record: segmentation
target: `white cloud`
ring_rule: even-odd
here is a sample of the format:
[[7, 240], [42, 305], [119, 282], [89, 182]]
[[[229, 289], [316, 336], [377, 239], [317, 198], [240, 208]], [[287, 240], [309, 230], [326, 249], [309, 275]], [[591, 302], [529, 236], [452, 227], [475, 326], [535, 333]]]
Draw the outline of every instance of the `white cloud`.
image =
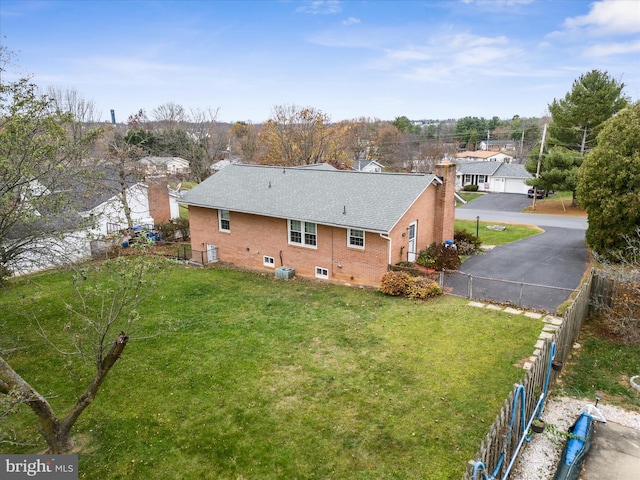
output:
[[462, 3], [469, 4], [475, 3], [479, 5], [504, 6], [525, 5], [533, 2], [535, 0], [462, 0]]
[[605, 43], [593, 45], [586, 49], [585, 54], [586, 56], [599, 57], [605, 57], [615, 55], [635, 54], [634, 53], [640, 54], [640, 40], [637, 41], [622, 43]]
[[315, 15], [318, 14], [334, 14], [343, 11], [339, 0], [314, 0], [312, 1], [306, 2], [301, 6], [296, 9], [297, 12], [311, 14]]
[[343, 21], [343, 25], [347, 26], [357, 24], [361, 23], [360, 22], [360, 20], [356, 18], [352, 17], [349, 17], [349, 18]]
[[462, 76], [485, 75], [496, 76], [511, 75], [510, 71], [522, 63], [523, 50], [510, 45], [508, 40], [505, 36], [491, 37], [486, 37], [463, 33], [465, 34], [440, 35], [430, 40], [427, 44], [398, 49], [385, 49], [385, 57], [370, 63], [370, 67], [379, 70], [395, 71], [398, 76], [409, 79], [429, 82], [444, 80], [450, 75]]
[[631, 34], [640, 32], [640, 5], [634, 0], [603, 0], [592, 4], [590, 12], [586, 15], [565, 19], [564, 26], [568, 29], [586, 29], [592, 33], [599, 34]]

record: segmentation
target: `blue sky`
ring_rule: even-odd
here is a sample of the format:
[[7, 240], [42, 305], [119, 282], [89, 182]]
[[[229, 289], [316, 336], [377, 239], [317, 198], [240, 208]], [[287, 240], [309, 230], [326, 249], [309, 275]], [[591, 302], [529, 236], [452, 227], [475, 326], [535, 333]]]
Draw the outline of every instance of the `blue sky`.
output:
[[39, 85], [75, 89], [81, 96], [94, 101], [106, 121], [112, 108], [120, 122], [141, 108], [148, 112], [170, 101], [191, 109], [219, 109], [218, 120], [265, 122], [276, 105], [311, 106], [329, 115], [334, 121], [364, 117], [390, 120], [403, 115], [413, 119], [444, 119], [468, 116], [509, 118], [543, 116], [549, 103], [570, 91], [574, 80], [593, 69], [605, 71], [628, 86], [624, 90], [634, 101], [640, 99], [640, 2], [636, 0], [529, 0], [327, 1], [99, 0], [1, 0], [0, 5], [0, 42], [17, 55], [17, 64], [5, 78], [27, 73]]

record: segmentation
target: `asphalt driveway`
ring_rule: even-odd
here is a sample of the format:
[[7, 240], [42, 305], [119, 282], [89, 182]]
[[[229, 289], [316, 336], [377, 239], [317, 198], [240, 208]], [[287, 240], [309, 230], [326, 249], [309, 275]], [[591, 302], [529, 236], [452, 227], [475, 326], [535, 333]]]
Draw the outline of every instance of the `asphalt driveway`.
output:
[[473, 276], [471, 296], [476, 299], [509, 302], [526, 307], [554, 312], [579, 285], [588, 265], [587, 249], [584, 239], [587, 222], [583, 218], [518, 213], [532, 202], [526, 195], [508, 194], [487, 194], [456, 209], [456, 218], [474, 219], [478, 217], [482, 220], [539, 225], [545, 232], [510, 244], [497, 247], [483, 254], [469, 258], [460, 266], [460, 272], [467, 274], [448, 278], [446, 283], [454, 293], [466, 296], [469, 292], [469, 275]]

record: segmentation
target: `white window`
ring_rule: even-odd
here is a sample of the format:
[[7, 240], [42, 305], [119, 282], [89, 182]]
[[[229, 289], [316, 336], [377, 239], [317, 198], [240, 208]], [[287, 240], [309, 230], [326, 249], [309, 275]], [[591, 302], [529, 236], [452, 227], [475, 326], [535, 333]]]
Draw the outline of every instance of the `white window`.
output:
[[263, 265], [266, 266], [271, 267], [273, 268], [275, 264], [274, 258], [269, 256], [263, 256]]
[[311, 247], [316, 247], [317, 243], [316, 225], [315, 223], [293, 220], [289, 220], [289, 243], [299, 245]]
[[348, 246], [354, 248], [365, 249], [365, 233], [363, 230], [353, 229], [348, 229]]
[[315, 276], [318, 278], [328, 279], [328, 270], [325, 268], [319, 267], [315, 267]]
[[479, 185], [486, 182], [486, 176], [484, 175], [479, 175], [478, 178], [478, 185]]
[[229, 232], [230, 230], [230, 218], [229, 211], [227, 210], [218, 210], [219, 226], [219, 230]]
[[471, 184], [472, 182], [472, 176], [469, 174], [465, 174], [464, 176], [463, 183], [464, 185]]

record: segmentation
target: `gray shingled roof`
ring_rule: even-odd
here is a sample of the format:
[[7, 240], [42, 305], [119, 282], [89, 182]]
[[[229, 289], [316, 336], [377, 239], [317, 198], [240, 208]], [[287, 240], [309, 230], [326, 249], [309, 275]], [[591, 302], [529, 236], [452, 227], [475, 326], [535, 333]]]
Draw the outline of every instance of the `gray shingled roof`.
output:
[[532, 176], [525, 168], [524, 166], [520, 164], [502, 163], [500, 167], [496, 173], [494, 173], [494, 176], [504, 177], [511, 178], [531, 178]]
[[244, 165], [230, 165], [207, 179], [184, 195], [181, 202], [190, 205], [234, 211], [280, 218], [292, 219], [379, 232], [388, 233], [423, 191], [433, 182], [440, 182], [433, 174], [403, 174], [369, 173], [335, 170]]
[[495, 161], [474, 161], [470, 162], [457, 162], [457, 173], [462, 174], [488, 175], [496, 177], [521, 178], [530, 178], [531, 174], [520, 164], [511, 164]]

